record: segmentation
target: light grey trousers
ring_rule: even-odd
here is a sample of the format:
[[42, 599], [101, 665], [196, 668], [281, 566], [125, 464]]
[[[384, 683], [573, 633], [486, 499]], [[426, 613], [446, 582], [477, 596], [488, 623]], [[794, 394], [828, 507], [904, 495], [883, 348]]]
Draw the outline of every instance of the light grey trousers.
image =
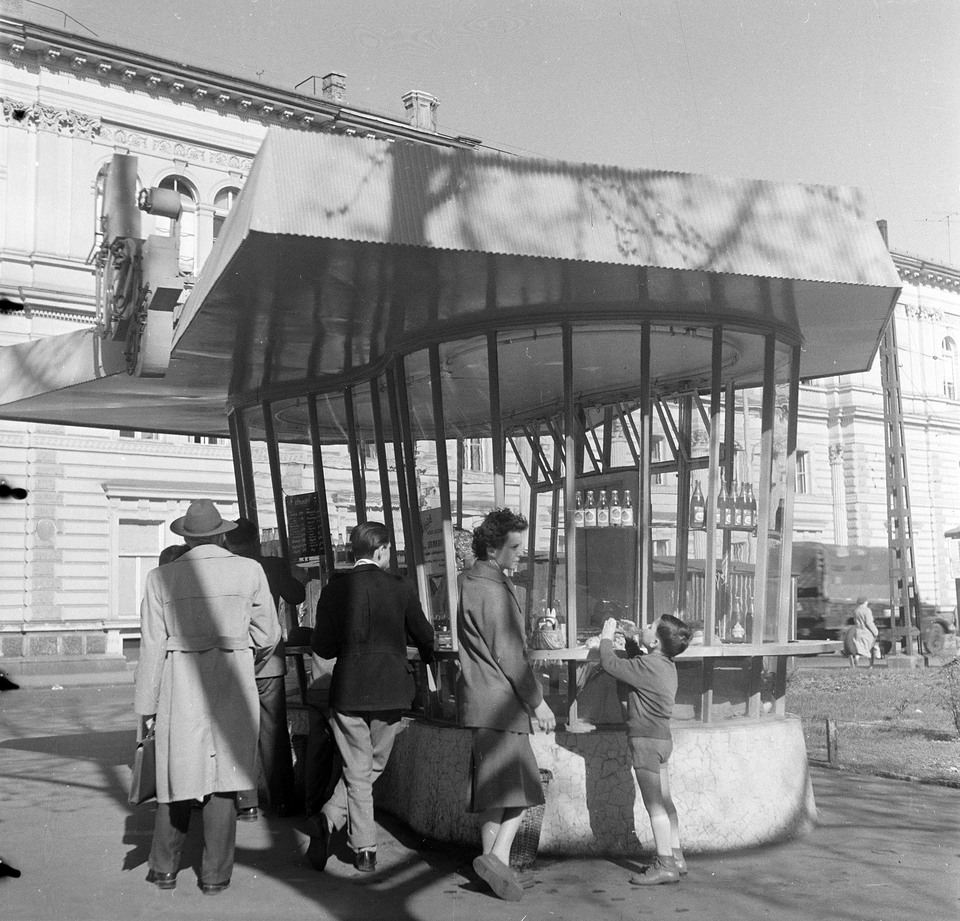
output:
[[401, 722], [402, 710], [362, 712], [347, 712], [331, 710], [330, 721], [343, 764], [343, 775], [330, 799], [321, 810], [333, 830], [347, 825], [348, 845], [356, 852], [376, 849], [377, 839], [373, 801], [373, 785], [382, 773], [389, 759]]

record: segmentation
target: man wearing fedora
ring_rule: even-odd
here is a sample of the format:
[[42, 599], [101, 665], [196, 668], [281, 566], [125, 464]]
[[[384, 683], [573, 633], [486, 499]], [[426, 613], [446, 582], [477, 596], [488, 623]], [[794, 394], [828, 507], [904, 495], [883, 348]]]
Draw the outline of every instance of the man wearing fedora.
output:
[[174, 889], [194, 800], [202, 804], [204, 842], [199, 886], [205, 895], [216, 895], [229, 885], [233, 867], [236, 830], [236, 792], [255, 786], [259, 709], [254, 663], [269, 656], [280, 639], [280, 629], [266, 576], [258, 562], [234, 555], [224, 548], [224, 534], [236, 526], [224, 520], [210, 499], [192, 501], [185, 515], [172, 522], [170, 530], [183, 538], [189, 549], [180, 558], [148, 573], [141, 608], [141, 645], [135, 685], [135, 708], [147, 728], [156, 728], [157, 810], [147, 879], [162, 889]]

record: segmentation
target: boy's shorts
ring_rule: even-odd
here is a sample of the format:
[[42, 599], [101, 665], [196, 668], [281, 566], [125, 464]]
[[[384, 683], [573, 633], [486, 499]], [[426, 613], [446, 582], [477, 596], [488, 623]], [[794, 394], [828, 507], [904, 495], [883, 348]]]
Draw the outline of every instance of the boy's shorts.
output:
[[655, 738], [631, 737], [628, 740], [635, 770], [646, 770], [659, 774], [661, 766], [667, 762], [672, 752], [673, 745], [672, 740]]

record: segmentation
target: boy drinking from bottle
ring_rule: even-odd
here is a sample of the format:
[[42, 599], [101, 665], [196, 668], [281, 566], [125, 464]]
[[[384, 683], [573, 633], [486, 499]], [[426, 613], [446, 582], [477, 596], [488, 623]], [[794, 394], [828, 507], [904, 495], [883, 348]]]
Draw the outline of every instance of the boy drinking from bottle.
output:
[[637, 886], [676, 883], [687, 870], [681, 848], [677, 813], [670, 794], [668, 761], [673, 748], [670, 723], [678, 682], [674, 657], [686, 650], [692, 636], [692, 629], [676, 616], [664, 615], [655, 622], [639, 631], [640, 654], [624, 659], [615, 654], [613, 640], [617, 631], [628, 632], [626, 625], [613, 618], [606, 619], [601, 632], [600, 657], [602, 669], [627, 687], [626, 723], [629, 747], [643, 802], [649, 816], [657, 851], [656, 861], [629, 881]]

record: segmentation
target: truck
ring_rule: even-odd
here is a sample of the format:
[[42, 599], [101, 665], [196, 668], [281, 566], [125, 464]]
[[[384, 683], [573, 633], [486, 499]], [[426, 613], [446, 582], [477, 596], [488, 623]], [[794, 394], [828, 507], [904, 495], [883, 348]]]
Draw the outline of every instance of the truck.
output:
[[[793, 544], [792, 568], [796, 579], [796, 634], [798, 639], [841, 639], [844, 630], [852, 618], [858, 597], [866, 597], [879, 630], [880, 648], [886, 655], [892, 648], [889, 570], [889, 549], [884, 547], [839, 546], [825, 543], [800, 541]], [[930, 655], [942, 655], [957, 651], [957, 610], [944, 611], [921, 601], [919, 631], [924, 651]]]

